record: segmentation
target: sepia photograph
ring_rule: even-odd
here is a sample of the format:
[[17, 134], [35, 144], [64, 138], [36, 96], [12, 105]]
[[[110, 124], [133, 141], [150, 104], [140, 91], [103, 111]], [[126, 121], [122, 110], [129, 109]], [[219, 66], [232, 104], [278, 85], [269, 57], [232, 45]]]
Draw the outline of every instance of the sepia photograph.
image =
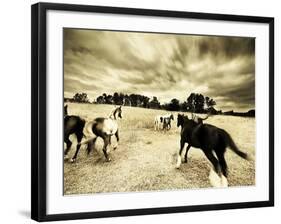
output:
[[255, 164], [256, 125], [255, 112], [255, 37], [214, 36], [190, 34], [137, 32], [64, 28], [63, 33], [64, 134], [63, 189], [64, 195], [73, 195], [106, 193], [193, 190], [205, 188], [218, 188], [254, 186], [256, 173]]

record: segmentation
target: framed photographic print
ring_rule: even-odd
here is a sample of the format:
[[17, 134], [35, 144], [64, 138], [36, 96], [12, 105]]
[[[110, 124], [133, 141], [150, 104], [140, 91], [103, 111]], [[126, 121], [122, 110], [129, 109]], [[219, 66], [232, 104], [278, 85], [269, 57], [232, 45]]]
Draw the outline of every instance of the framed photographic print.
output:
[[274, 202], [274, 18], [173, 11], [45, 3], [39, 3], [32, 6], [32, 206], [31, 219], [43, 221], [122, 216], [273, 206]]

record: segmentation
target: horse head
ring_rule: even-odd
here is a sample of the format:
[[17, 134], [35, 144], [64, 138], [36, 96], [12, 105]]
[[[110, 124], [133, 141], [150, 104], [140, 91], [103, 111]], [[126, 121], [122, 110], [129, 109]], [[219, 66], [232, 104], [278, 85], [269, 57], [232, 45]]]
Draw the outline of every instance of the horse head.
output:
[[184, 114], [178, 114], [177, 119], [177, 127], [182, 126], [183, 126], [185, 118], [189, 119], [187, 118], [189, 117], [185, 117]]

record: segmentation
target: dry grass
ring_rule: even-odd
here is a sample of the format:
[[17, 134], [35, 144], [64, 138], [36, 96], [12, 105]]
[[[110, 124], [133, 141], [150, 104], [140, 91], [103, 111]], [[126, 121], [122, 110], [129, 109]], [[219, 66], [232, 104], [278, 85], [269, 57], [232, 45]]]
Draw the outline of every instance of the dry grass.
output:
[[[154, 131], [153, 123], [155, 115], [160, 114], [166, 114], [167, 112], [163, 111], [129, 107], [123, 107], [123, 119], [119, 120], [120, 138], [119, 147], [114, 151], [110, 151], [111, 162], [106, 162], [102, 152], [102, 147], [103, 143], [102, 139], [98, 139], [96, 145], [96, 150], [87, 156], [84, 148], [82, 147], [78, 156], [76, 163], [64, 162], [64, 193], [68, 195], [71, 194], [84, 194], [102, 192], [126, 192], [177, 189], [198, 188], [204, 188], [211, 187], [208, 177], [210, 169], [210, 164], [203, 154], [199, 149], [191, 148], [189, 152], [189, 159], [188, 163], [183, 163], [179, 169], [175, 168], [176, 160], [176, 156], [179, 149], [180, 131], [176, 126], [176, 121], [173, 121], [171, 130], [167, 132], [158, 132]], [[207, 122], [222, 128], [229, 132], [240, 149], [255, 157], [255, 119], [226, 116], [215, 116], [208, 118]], [[255, 184], [255, 162], [243, 160], [228, 149], [226, 154], [226, 158], [229, 168], [229, 186], [242, 186]], [[101, 116], [107, 116], [114, 107], [109, 105], [73, 104], [69, 103], [69, 113], [79, 115], [87, 120], [91, 120], [96, 117]], [[69, 153], [69, 157], [73, 155], [75, 150], [74, 146]], [[115, 137], [112, 142], [114, 146]]]

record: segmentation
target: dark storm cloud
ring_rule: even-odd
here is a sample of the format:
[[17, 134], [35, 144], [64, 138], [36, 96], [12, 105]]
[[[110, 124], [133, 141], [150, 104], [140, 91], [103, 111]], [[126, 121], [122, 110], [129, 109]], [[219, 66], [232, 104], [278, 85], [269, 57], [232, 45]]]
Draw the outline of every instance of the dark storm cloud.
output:
[[90, 30], [64, 29], [64, 61], [65, 95], [70, 98], [77, 92], [86, 92], [92, 100], [104, 92], [111, 94], [115, 92], [137, 93], [149, 96], [157, 96], [162, 103], [167, 102], [174, 98], [184, 101], [191, 92], [198, 92], [213, 98], [217, 101], [217, 109], [223, 109], [246, 110], [254, 107], [255, 85], [255, 42], [253, 38], [200, 36], [122, 32], [98, 31]]
[[230, 37], [226, 38], [222, 37], [207, 37], [209, 38], [202, 39], [199, 43], [199, 50], [200, 56], [205, 56], [208, 54], [215, 56], [220, 55], [218, 56], [223, 56], [229, 59], [235, 57], [243, 55], [243, 56], [248, 55], [253, 55], [255, 50], [255, 42], [254, 38], [248, 38]]

